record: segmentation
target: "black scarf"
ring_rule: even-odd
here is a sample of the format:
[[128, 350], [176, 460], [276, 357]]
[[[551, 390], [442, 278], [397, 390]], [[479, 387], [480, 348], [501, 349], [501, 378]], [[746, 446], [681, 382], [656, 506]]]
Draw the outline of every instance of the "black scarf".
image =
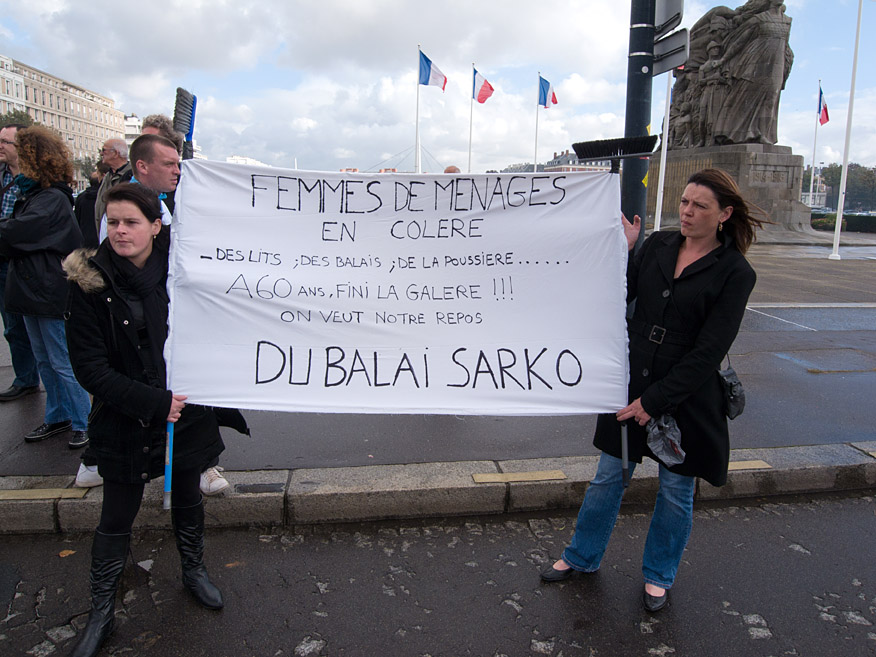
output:
[[166, 288], [166, 283], [168, 268], [167, 252], [158, 238], [153, 244], [153, 249], [142, 269], [136, 267], [131, 261], [109, 249], [109, 253], [113, 266], [117, 273], [116, 283], [123, 291], [129, 290], [142, 301], [152, 367], [144, 363], [144, 367], [156, 378], [155, 383], [164, 386], [166, 381], [166, 367], [163, 357], [164, 344], [167, 336], [168, 309], [169, 299]]

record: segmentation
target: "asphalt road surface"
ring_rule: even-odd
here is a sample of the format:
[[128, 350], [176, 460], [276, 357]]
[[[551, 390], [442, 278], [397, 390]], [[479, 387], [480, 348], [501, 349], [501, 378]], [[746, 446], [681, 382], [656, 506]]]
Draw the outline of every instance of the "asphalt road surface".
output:
[[[697, 506], [692, 537], [667, 608], [652, 616], [641, 610], [641, 557], [649, 514], [630, 508], [622, 514], [600, 571], [558, 584], [540, 584], [538, 570], [559, 553], [571, 534], [575, 512], [317, 527], [294, 530], [210, 531], [207, 564], [227, 600], [223, 612], [201, 610], [181, 587], [172, 535], [157, 531], [137, 534], [117, 605], [116, 630], [105, 645], [104, 655], [246, 657], [352, 656], [357, 657], [561, 656], [766, 657], [860, 657], [876, 655], [876, 570], [873, 565], [873, 537], [876, 533], [876, 501], [872, 496], [798, 498], [749, 506]], [[68, 653], [85, 619], [90, 536], [0, 537], [0, 601], [7, 616], [0, 621], [0, 654], [45, 656]]]

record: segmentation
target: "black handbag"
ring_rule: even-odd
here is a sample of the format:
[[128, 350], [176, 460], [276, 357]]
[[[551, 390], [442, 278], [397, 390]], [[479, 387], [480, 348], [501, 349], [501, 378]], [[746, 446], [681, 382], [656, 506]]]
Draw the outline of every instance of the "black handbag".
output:
[[724, 410], [727, 417], [732, 420], [742, 414], [745, 406], [745, 393], [741, 382], [731, 364], [728, 353], [727, 359], [728, 363], [727, 368], [718, 371], [723, 386], [725, 406]]

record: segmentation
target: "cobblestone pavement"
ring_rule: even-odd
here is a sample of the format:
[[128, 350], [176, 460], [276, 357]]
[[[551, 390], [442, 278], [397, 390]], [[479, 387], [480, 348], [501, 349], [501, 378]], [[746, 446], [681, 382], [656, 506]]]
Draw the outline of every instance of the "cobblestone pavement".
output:
[[[105, 645], [104, 655], [317, 656], [591, 656], [860, 656], [876, 654], [876, 571], [873, 566], [873, 537], [876, 533], [876, 498], [862, 495], [847, 497], [800, 498], [751, 506], [697, 506], [693, 534], [668, 608], [653, 616], [641, 610], [640, 558], [649, 519], [644, 509], [622, 514], [600, 572], [549, 586], [538, 582], [538, 570], [561, 551], [575, 522], [572, 510], [545, 514], [312, 527], [295, 530], [212, 531], [208, 537], [208, 566], [226, 596], [226, 609], [217, 613], [198, 608], [181, 587], [172, 535], [158, 530], [136, 534], [117, 604], [116, 630]], [[90, 536], [0, 536], [0, 603], [7, 612], [0, 623], [0, 654], [41, 656], [68, 654], [85, 619]]]

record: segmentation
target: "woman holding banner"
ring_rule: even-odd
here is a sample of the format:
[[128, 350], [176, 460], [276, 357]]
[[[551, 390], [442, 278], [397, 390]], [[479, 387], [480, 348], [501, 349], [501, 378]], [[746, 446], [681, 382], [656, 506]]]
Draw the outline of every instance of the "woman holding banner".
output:
[[[629, 405], [614, 414], [600, 415], [593, 443], [602, 450], [597, 472], [588, 488], [578, 516], [574, 537], [559, 559], [540, 575], [547, 583], [567, 579], [576, 571], [596, 572], [613, 530], [624, 491], [621, 462], [621, 423], [628, 423], [630, 470], [646, 456], [658, 461], [660, 486], [643, 554], [644, 608], [653, 613], [664, 607], [691, 530], [695, 477], [701, 477], [716, 487], [726, 483], [729, 459], [729, 440], [722, 383], [717, 370], [736, 337], [756, 276], [744, 255], [764, 221], [751, 215], [761, 211], [745, 202], [735, 181], [724, 171], [709, 168], [690, 176], [680, 201], [680, 231], [660, 231], [651, 235], [627, 265], [628, 302], [636, 301], [634, 315], [628, 322], [630, 353]], [[679, 464], [667, 468], [647, 446], [646, 423], [667, 414], [678, 422], [685, 459]], [[629, 249], [634, 248], [641, 220], [636, 216], [633, 224], [622, 218]]]
[[64, 268], [71, 283], [67, 332], [71, 361], [77, 378], [94, 397], [88, 430], [105, 488], [100, 519], [93, 541], [91, 571], [91, 609], [86, 627], [73, 653], [74, 657], [95, 655], [112, 628], [116, 590], [127, 556], [133, 522], [139, 510], [146, 482], [164, 474], [166, 422], [175, 422], [176, 447], [173, 459], [172, 522], [181, 559], [183, 584], [205, 608], [222, 609], [223, 595], [209, 579], [203, 561], [204, 537], [204, 514], [199, 486], [201, 466], [224, 450], [214, 409], [186, 404], [186, 397], [166, 389], [166, 367], [163, 357], [168, 317], [167, 278], [170, 228], [161, 225], [161, 207], [156, 193], [140, 184], [122, 183], [107, 193], [108, 238], [95, 250], [78, 249], [65, 259]]

